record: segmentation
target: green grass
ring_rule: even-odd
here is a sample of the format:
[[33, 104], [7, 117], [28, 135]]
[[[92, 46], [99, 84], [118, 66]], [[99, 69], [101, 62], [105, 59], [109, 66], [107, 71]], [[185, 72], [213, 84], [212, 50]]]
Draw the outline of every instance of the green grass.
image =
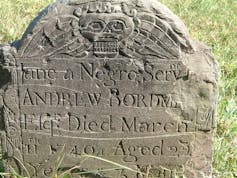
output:
[[[185, 23], [190, 31], [192, 37], [205, 43], [213, 48], [213, 52], [218, 60], [221, 69], [220, 74], [220, 91], [218, 117], [218, 127], [216, 133], [215, 142], [214, 171], [217, 178], [228, 178], [237, 177], [237, 58], [236, 60], [237, 52], [237, 0], [160, 0], [177, 14]], [[37, 14], [40, 10], [53, 0], [1, 0], [0, 7], [0, 43], [12, 41], [20, 38], [29, 23]]]

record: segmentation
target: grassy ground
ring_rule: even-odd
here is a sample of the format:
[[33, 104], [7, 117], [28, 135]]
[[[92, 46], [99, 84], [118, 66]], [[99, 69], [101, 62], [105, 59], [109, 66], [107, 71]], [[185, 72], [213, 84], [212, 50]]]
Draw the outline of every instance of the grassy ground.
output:
[[[214, 168], [215, 176], [219, 178], [228, 178], [237, 177], [237, 58], [236, 60], [237, 52], [237, 0], [160, 0], [173, 10], [176, 14], [182, 18], [188, 27], [193, 38], [202, 41], [212, 47], [214, 53], [220, 64], [221, 72], [219, 106], [218, 121], [218, 125], [215, 142], [215, 156], [213, 164]], [[37, 14], [37, 12], [51, 2], [53, 0], [1, 0], [0, 7], [0, 43], [16, 40], [21, 36], [30, 20]]]

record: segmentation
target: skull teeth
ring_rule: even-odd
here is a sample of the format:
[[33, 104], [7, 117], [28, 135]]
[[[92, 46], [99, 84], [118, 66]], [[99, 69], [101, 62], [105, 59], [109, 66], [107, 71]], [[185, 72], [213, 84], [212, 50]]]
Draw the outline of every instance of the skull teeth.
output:
[[117, 41], [96, 41], [98, 42], [94, 42], [94, 52], [97, 53], [117, 53], [118, 51], [118, 46]]

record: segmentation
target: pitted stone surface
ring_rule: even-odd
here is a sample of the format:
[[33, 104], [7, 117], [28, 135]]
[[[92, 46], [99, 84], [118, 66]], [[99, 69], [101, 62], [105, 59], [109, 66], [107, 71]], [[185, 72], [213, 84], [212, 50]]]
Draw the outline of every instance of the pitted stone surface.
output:
[[[166, 7], [157, 1], [133, 0], [104, 0], [100, 1], [86, 0], [63, 0], [55, 3], [46, 8], [30, 25], [21, 39], [11, 44], [0, 45], [0, 78], [1, 96], [0, 100], [1, 110], [1, 142], [6, 168], [13, 167], [21, 174], [27, 174], [21, 163], [26, 167], [31, 177], [42, 178], [50, 177], [53, 172], [57, 160], [63, 156], [63, 160], [59, 167], [61, 172], [69, 169], [77, 165], [81, 165], [76, 171], [82, 172], [95, 171], [83, 176], [91, 178], [139, 178], [146, 177], [171, 178], [175, 177], [200, 178], [212, 177], [213, 132], [216, 125], [216, 112], [218, 92], [217, 82], [218, 76], [218, 66], [208, 47], [191, 39], [183, 22]], [[115, 162], [124, 166], [119, 166], [105, 161], [100, 158]], [[81, 177], [74, 172], [72, 177]]]

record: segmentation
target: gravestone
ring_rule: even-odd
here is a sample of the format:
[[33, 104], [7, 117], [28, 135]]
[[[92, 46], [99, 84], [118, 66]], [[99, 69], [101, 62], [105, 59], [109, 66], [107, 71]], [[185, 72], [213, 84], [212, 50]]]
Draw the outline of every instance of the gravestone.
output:
[[[164, 178], [182, 177], [193, 178], [212, 177], [213, 133], [216, 126], [216, 111], [218, 91], [217, 82], [218, 68], [209, 48], [203, 44], [192, 40], [183, 22], [166, 7], [156, 0], [104, 0], [100, 1], [90, 0], [61, 0], [47, 7], [29, 26], [21, 40], [8, 44], [1, 45], [1, 74], [0, 78], [1, 96], [1, 142], [5, 168], [13, 167], [19, 174], [27, 175], [27, 170], [31, 177], [41, 178], [50, 177], [55, 169], [60, 168], [59, 173], [78, 166], [72, 173], [73, 177], [80, 177], [79, 172], [90, 178], [143, 178], [147, 177]], [[62, 163], [57, 165], [61, 159]]]

